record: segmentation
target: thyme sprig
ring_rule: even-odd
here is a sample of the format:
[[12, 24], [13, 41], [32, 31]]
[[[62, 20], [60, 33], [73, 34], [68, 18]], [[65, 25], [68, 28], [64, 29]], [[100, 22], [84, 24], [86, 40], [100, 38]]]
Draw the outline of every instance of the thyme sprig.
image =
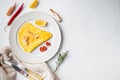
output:
[[54, 71], [55, 73], [63, 62], [65, 58], [68, 54], [69, 51], [65, 51], [67, 52], [59, 53], [59, 55], [57, 59], [56, 66]]

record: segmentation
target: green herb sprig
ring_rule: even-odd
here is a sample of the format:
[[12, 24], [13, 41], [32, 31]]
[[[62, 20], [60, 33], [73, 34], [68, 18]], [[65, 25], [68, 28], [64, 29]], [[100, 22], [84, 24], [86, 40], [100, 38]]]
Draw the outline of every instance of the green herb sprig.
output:
[[69, 51], [65, 51], [67, 52], [60, 53], [57, 59], [56, 66], [54, 71], [55, 73], [63, 62], [66, 56], [67, 56]]

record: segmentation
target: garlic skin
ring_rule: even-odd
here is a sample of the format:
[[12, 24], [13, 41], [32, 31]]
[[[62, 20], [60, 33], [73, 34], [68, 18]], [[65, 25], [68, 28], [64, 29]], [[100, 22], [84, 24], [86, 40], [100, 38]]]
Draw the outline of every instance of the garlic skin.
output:
[[11, 16], [13, 12], [14, 12], [16, 7], [16, 2], [14, 5], [9, 8], [6, 14], [7, 16]]

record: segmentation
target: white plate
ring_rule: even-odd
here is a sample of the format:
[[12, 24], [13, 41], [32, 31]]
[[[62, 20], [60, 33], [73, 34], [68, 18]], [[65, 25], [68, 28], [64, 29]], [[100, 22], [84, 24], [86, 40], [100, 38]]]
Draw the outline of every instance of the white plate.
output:
[[[11, 29], [9, 35], [9, 42], [12, 50], [16, 57], [17, 57], [22, 61], [29, 63], [38, 63], [45, 62], [52, 58], [56, 53], [58, 50], [60, 46], [61, 40], [61, 33], [59, 27], [57, 23], [53, 18], [46, 14], [42, 12], [30, 12], [28, 13], [27, 13], [23, 15], [14, 21], [12, 25], [11, 24]], [[18, 30], [19, 30], [21, 25], [25, 23], [25, 22], [29, 22], [33, 24], [37, 27], [43, 29], [47, 31], [50, 31], [53, 35], [53, 36], [49, 41], [51, 42], [51, 46], [49, 46], [47, 50], [44, 52], [40, 52], [39, 48], [41, 48], [39, 47], [45, 45], [45, 43], [36, 48], [32, 53], [28, 53], [24, 52], [24, 51], [21, 47], [18, 42], [17, 37]], [[49, 24], [45, 27], [40, 27], [34, 24], [35, 20], [38, 20], [36, 19], [41, 19], [47, 21], [48, 23]]]

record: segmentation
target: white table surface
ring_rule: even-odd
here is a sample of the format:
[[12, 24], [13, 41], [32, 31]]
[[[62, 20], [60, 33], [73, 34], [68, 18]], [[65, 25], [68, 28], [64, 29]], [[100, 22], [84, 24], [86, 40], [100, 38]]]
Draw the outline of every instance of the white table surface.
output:
[[[58, 12], [61, 16], [63, 20], [60, 24], [61, 31], [63, 35], [62, 45], [61, 46], [59, 52], [63, 52], [67, 50], [70, 50], [69, 55], [65, 61], [61, 66], [57, 72], [58, 77], [62, 80], [120, 80], [120, 1], [118, 0], [40, 0], [40, 3], [37, 9], [30, 9], [28, 6], [31, 0], [0, 0], [0, 47], [5, 47], [3, 46], [9, 45], [8, 40], [9, 28], [7, 32], [4, 32], [4, 26], [7, 22], [9, 18], [5, 15], [7, 10], [12, 3], [17, 2], [19, 6], [23, 2], [24, 2], [26, 6], [22, 12], [19, 16], [27, 12], [32, 11], [42, 11], [47, 13], [50, 14], [49, 9], [50, 8], [52, 8]], [[56, 60], [56, 56], [48, 62], [51, 68], [54, 69], [55, 62]], [[16, 80], [28, 80], [21, 76], [19, 73]]]

